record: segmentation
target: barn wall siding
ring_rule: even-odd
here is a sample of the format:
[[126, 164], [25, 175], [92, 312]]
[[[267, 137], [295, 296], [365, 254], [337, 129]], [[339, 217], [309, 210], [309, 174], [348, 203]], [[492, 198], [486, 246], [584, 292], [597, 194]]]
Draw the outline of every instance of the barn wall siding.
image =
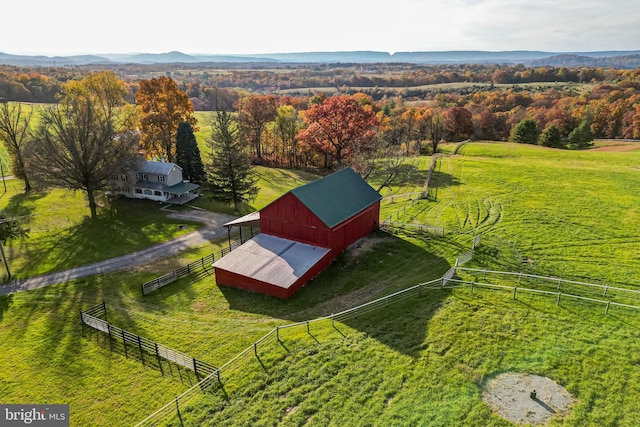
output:
[[294, 293], [326, 268], [335, 258], [330, 251], [317, 263], [294, 283], [288, 288], [284, 288], [258, 280], [254, 279], [219, 268], [215, 269], [216, 282], [218, 285], [227, 286], [247, 291], [270, 295], [282, 299], [288, 299]]
[[330, 231], [326, 225], [291, 193], [284, 196], [260, 211], [261, 232], [283, 238], [323, 247], [329, 247]]
[[329, 246], [333, 251], [337, 252], [336, 256], [349, 246], [361, 238], [367, 235], [379, 227], [379, 203], [375, 203], [368, 208], [344, 222], [336, 226], [332, 231], [331, 240]]

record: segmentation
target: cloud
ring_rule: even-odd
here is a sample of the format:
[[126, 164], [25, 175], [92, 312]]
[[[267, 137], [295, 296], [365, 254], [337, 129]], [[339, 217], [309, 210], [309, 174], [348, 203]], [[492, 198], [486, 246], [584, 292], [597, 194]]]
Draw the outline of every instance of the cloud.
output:
[[[113, 0], [101, 7], [91, 6], [80, 0], [31, 0], [29, 20], [6, 19], [0, 27], [0, 51], [14, 53], [31, 52], [54, 53], [161, 52], [179, 50], [188, 53], [259, 53], [301, 51], [354, 50], [404, 51], [429, 50], [533, 50], [559, 51], [640, 50], [640, 27], [637, 23], [638, 11], [637, 1], [628, 0], [441, 0], [437, 1], [397, 0], [393, 3], [379, 0], [331, 0], [304, 2], [289, 0], [243, 0], [220, 2], [201, 0], [187, 0], [178, 7], [147, 1]], [[16, 2], [8, 2], [3, 8], [3, 16], [23, 16], [25, 7]]]

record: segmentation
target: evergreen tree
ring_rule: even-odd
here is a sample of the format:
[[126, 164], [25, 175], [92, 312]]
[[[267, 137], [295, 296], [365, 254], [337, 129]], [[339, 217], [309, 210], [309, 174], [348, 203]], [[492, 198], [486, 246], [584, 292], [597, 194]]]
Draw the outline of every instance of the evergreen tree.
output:
[[511, 140], [515, 142], [526, 144], [537, 144], [539, 134], [535, 120], [530, 118], [526, 118], [519, 122], [514, 128], [511, 135]]
[[212, 152], [212, 171], [209, 176], [214, 198], [227, 203], [233, 202], [234, 210], [238, 211], [238, 204], [244, 201], [252, 200], [257, 195], [258, 189], [251, 165], [246, 145], [244, 145], [239, 137], [239, 129], [231, 114], [225, 111], [217, 111], [212, 124], [212, 135], [209, 140]]
[[178, 127], [176, 139], [176, 164], [182, 168], [183, 172], [183, 177], [193, 182], [202, 182], [205, 176], [204, 168], [199, 148], [190, 123], [182, 121]]
[[539, 138], [539, 144], [546, 147], [559, 148], [564, 148], [562, 141], [562, 137], [560, 129], [556, 125], [552, 123], [543, 131]]
[[572, 130], [568, 137], [568, 140], [570, 148], [579, 149], [590, 147], [594, 138], [589, 125], [587, 121], [582, 121], [577, 127]]

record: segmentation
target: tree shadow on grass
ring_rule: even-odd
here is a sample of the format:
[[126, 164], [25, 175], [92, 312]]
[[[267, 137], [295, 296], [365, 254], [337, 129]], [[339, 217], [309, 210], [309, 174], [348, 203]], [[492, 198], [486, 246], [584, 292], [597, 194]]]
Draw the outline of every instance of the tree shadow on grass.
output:
[[4, 210], [4, 212], [7, 216], [18, 217], [20, 222], [23, 226], [23, 228], [27, 228], [32, 220], [31, 217], [33, 215], [35, 208], [35, 202], [39, 199], [46, 197], [47, 194], [43, 192], [30, 192], [28, 193], [21, 193], [11, 196], [7, 205]]
[[[230, 309], [261, 314], [293, 322], [300, 322], [341, 312], [424, 282], [440, 278], [450, 268], [450, 264], [443, 258], [412, 242], [386, 233], [378, 233], [368, 241], [363, 241], [362, 245], [342, 254], [326, 269], [287, 300], [280, 300], [274, 297], [248, 292], [225, 286], [219, 288], [228, 302]], [[429, 291], [410, 297], [403, 301], [390, 304], [388, 308], [382, 307], [368, 314], [349, 317], [344, 323], [371, 336], [403, 353], [415, 356], [423, 340], [429, 319], [449, 293], [440, 291]], [[408, 311], [408, 307], [412, 307], [420, 300], [419, 309]]]
[[[156, 204], [130, 202], [132, 203], [116, 203], [103, 210], [99, 216], [93, 219], [86, 217], [79, 223], [55, 233], [47, 233], [38, 237], [20, 241], [15, 244], [13, 250], [25, 260], [19, 271], [15, 272], [17, 276], [41, 274], [62, 270], [117, 257], [158, 244], [150, 237], [167, 234], [167, 226], [177, 221], [167, 219], [165, 212], [159, 212]], [[145, 215], [147, 211], [146, 219], [138, 218]], [[15, 256], [10, 252], [9, 258]]]
[[13, 294], [8, 294], [10, 295], [0, 296], [0, 323], [3, 319], [4, 312], [8, 310], [12, 303], [13, 298]]

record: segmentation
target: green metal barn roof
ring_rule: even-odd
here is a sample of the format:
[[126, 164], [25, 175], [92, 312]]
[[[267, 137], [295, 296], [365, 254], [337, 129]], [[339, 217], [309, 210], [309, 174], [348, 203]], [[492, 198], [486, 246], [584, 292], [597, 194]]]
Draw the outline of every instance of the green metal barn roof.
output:
[[382, 199], [381, 195], [376, 191], [351, 168], [346, 168], [290, 191], [330, 229]]

